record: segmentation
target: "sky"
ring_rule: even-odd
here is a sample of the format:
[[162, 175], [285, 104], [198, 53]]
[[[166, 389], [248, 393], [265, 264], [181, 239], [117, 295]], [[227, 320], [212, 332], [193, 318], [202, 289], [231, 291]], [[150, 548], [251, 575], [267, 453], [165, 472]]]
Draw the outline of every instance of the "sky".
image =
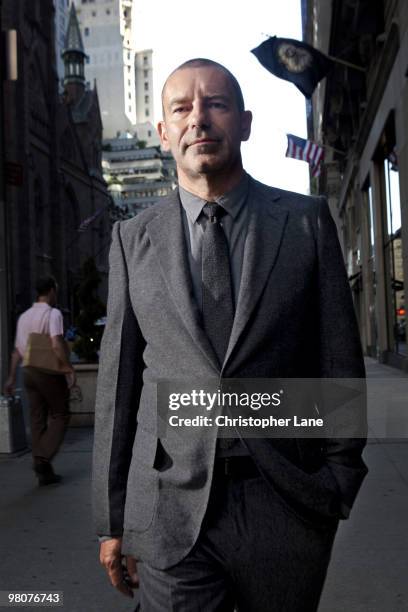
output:
[[212, 0], [172, 2], [168, 0], [138, 0], [135, 5], [137, 50], [153, 48], [153, 78], [156, 122], [161, 118], [160, 95], [162, 85], [170, 72], [185, 60], [195, 57], [206, 57], [224, 64], [237, 78], [242, 88], [247, 108], [253, 112], [254, 118], [250, 140], [242, 145], [244, 167], [255, 178], [267, 184], [303, 193], [309, 193], [309, 175], [307, 163], [285, 157], [287, 142], [286, 133], [292, 133], [306, 138], [305, 98], [293, 84], [277, 78], [265, 70], [250, 51], [264, 41], [267, 34], [302, 39], [300, 0]]

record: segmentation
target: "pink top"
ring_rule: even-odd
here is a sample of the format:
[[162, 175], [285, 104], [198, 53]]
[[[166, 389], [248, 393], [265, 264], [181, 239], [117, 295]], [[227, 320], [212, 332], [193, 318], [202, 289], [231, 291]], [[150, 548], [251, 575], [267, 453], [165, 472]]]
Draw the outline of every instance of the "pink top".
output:
[[46, 333], [52, 336], [63, 335], [63, 320], [62, 313], [57, 309], [50, 306], [44, 302], [35, 302], [32, 307], [25, 311], [19, 318], [17, 324], [17, 329], [15, 343], [15, 347], [23, 358], [26, 348], [30, 332], [42, 333]]

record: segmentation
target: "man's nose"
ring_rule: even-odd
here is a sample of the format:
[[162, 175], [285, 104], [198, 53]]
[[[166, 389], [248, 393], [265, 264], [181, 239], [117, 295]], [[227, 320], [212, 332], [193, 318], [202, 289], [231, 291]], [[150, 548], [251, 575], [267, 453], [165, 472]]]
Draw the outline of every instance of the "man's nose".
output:
[[193, 107], [192, 112], [190, 116], [190, 127], [194, 129], [204, 129], [209, 128], [211, 123], [209, 115], [207, 106], [202, 102], [197, 102]]

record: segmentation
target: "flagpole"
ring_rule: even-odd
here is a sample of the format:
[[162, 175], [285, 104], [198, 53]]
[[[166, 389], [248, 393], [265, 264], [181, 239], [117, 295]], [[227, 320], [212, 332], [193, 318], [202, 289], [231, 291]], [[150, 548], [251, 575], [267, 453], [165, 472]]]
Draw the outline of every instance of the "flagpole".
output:
[[[347, 154], [347, 152], [335, 148], [329, 145], [323, 144], [322, 144], [318, 142], [311, 141], [309, 140], [311, 142], [324, 149], [329, 150], [329, 149], [341, 155], [346, 156]], [[289, 136], [294, 136], [291, 134], [286, 134], [286, 135], [289, 139]]]
[[335, 148], [329, 145], [321, 144], [318, 145], [325, 149], [329, 149], [341, 155], [345, 156], [347, 155], [346, 151], [343, 151]]
[[[330, 55], [324, 54], [322, 55], [324, 55], [332, 61], [346, 66], [362, 72], [367, 72], [367, 69], [363, 67], [347, 61]], [[263, 32], [260, 34], [269, 38], [272, 38], [272, 36]], [[304, 41], [298, 41], [305, 44], [309, 44], [308, 43], [304, 43]], [[318, 49], [315, 49], [321, 53], [324, 53]]]
[[334, 62], [335, 62], [351, 68], [357, 70], [361, 72], [367, 72], [367, 69], [363, 67], [339, 58], [329, 55], [326, 56]]

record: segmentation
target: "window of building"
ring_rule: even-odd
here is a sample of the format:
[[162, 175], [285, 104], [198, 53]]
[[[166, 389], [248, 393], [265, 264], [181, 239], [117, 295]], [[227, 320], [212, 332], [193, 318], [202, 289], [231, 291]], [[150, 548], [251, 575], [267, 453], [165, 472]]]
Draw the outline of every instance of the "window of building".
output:
[[106, 14], [109, 15], [111, 14], [111, 12], [109, 8], [107, 9], [106, 10]]
[[369, 183], [366, 190], [366, 197], [367, 205], [366, 203], [367, 213], [367, 221], [368, 235], [369, 253], [369, 257], [374, 257], [374, 249], [375, 241], [374, 243], [375, 227], [374, 209], [373, 200], [372, 188]]
[[145, 110], [145, 116], [148, 117], [149, 115], [149, 110], [147, 107]]
[[129, 78], [128, 80], [128, 84], [130, 87], [131, 83], [131, 81]]
[[92, 11], [91, 15], [92, 13], [92, 17], [96, 17], [97, 14], [96, 11]]
[[386, 218], [387, 231], [384, 236], [385, 240], [384, 249], [386, 265], [388, 265], [388, 310], [390, 321], [389, 329], [391, 344], [390, 349], [408, 356], [406, 340], [405, 317], [404, 282], [402, 250], [401, 219], [401, 209], [398, 167], [393, 165], [388, 157], [384, 162], [383, 170], [385, 182]]
[[147, 133], [149, 138], [150, 138], [152, 134], [151, 130], [147, 130], [149, 131]]
[[389, 156], [388, 158], [384, 160], [384, 168], [385, 184], [387, 204], [387, 223], [388, 235], [391, 236], [395, 235], [401, 228], [401, 208], [400, 201], [399, 178], [398, 166], [391, 161]]
[[91, 60], [90, 56], [88, 56], [90, 55], [86, 56], [86, 63], [89, 64]]
[[149, 86], [148, 82], [145, 82], [144, 85], [144, 90], [147, 91], [149, 90]]
[[145, 102], [146, 104], [149, 103], [149, 95], [145, 95]]
[[88, 27], [85, 27], [84, 30], [84, 34], [85, 36], [89, 36], [89, 33], [90, 31]]
[[130, 52], [127, 52], [127, 58], [130, 59], [131, 55], [130, 56]]
[[131, 93], [129, 91], [128, 96], [128, 98], [131, 99], [132, 97]]
[[144, 65], [147, 65], [148, 63], [148, 58], [149, 57], [145, 56], [144, 55], [143, 60]]
[[148, 76], [148, 70], [145, 69], [143, 72], [144, 72], [144, 78], [147, 78]]
[[381, 182], [381, 210], [382, 216], [384, 265], [387, 308], [388, 340], [388, 350], [408, 357], [406, 330], [406, 318], [405, 313], [406, 301], [404, 295], [404, 280], [402, 248], [400, 183], [398, 160], [396, 152], [395, 114], [391, 113], [384, 130], [377, 153], [376, 170], [379, 174]]

